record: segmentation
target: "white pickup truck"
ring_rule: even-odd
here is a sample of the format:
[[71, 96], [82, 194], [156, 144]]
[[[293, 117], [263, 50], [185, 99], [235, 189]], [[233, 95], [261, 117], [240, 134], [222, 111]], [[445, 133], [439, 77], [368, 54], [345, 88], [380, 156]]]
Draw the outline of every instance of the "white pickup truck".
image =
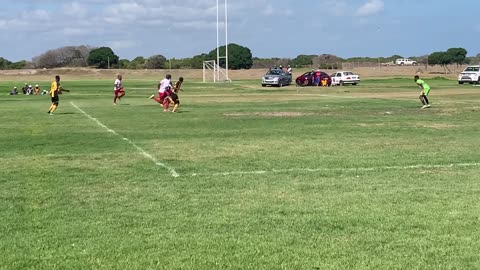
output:
[[417, 65], [417, 62], [415, 61], [410, 59], [400, 58], [401, 59], [397, 59], [395, 62], [396, 65], [413, 65], [413, 66]]
[[480, 66], [478, 65], [476, 66], [468, 66], [468, 67], [464, 69], [464, 71], [459, 74], [458, 79], [458, 83], [461, 84], [467, 83], [474, 84], [480, 84]]

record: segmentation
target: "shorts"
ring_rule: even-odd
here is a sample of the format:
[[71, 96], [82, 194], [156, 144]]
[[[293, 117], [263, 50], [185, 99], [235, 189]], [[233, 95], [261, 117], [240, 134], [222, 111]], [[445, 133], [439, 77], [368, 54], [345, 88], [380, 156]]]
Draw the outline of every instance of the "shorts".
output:
[[428, 96], [428, 95], [430, 91], [430, 89], [426, 90], [424, 90], [424, 95], [427, 96]]
[[172, 100], [176, 102], [179, 98], [177, 94], [175, 93], [171, 93], [170, 96], [172, 99]]
[[118, 96], [120, 92], [121, 93], [125, 93], [124, 89], [122, 88], [119, 89], [114, 91], [115, 96]]
[[58, 103], [59, 101], [59, 97], [57, 96], [53, 96], [55, 97], [51, 97], [52, 104], [53, 103]]

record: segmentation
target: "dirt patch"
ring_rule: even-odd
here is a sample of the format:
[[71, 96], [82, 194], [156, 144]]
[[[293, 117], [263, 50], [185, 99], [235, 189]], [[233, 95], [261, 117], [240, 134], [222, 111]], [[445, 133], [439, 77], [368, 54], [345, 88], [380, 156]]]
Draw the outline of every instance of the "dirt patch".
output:
[[436, 123], [434, 124], [417, 124], [416, 127], [424, 128], [439, 129], [448, 129], [457, 128], [460, 126], [456, 125], [449, 124], [443, 123]]
[[222, 115], [232, 117], [253, 116], [274, 117], [298, 117], [315, 115], [314, 113], [294, 112], [250, 112], [248, 113], [225, 113]]

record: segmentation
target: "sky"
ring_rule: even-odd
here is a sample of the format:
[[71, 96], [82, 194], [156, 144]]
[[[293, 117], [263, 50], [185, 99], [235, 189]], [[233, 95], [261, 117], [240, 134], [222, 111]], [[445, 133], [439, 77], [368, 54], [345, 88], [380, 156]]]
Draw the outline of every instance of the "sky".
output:
[[[472, 57], [480, 52], [480, 0], [275, 0], [228, 0], [228, 43], [235, 43], [250, 48], [254, 57], [267, 58], [273, 57], [293, 58], [300, 54], [333, 54], [345, 58], [359, 56], [373, 57], [399, 55], [405, 57], [426, 55], [436, 51], [444, 51], [452, 47], [464, 47]], [[132, 59], [138, 56], [147, 57], [158, 54], [171, 58], [183, 58], [209, 52], [216, 48], [216, 0], [75, 0], [0, 0], [2, 5], [0, 12], [0, 56], [12, 61], [29, 60], [49, 50], [65, 46], [87, 45], [97, 47], [108, 46], [121, 58]], [[223, 22], [220, 43], [225, 44]], [[223, 12], [225, 0], [219, 0]], [[224, 21], [222, 12], [219, 20]]]

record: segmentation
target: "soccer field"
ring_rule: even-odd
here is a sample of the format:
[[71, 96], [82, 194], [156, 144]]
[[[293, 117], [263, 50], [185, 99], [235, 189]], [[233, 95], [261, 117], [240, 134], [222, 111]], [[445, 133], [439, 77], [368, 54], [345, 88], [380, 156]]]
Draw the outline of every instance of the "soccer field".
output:
[[[432, 87], [430, 97], [432, 108], [421, 110], [419, 91], [412, 79], [365, 80], [360, 86], [324, 88], [262, 88], [257, 81], [241, 81], [228, 84], [207, 84], [186, 81], [180, 94], [181, 106], [179, 113], [166, 113], [148, 97], [155, 92], [156, 81], [125, 79], [124, 84], [127, 96], [113, 107], [113, 81], [62, 81], [62, 86], [73, 91], [60, 95], [60, 106], [53, 116], [46, 114], [51, 102], [48, 96], [0, 96], [0, 269], [473, 269], [480, 268], [480, 104], [480, 89], [443, 79], [426, 79]], [[0, 89], [8, 89], [14, 82], [0, 82]], [[41, 82], [42, 90], [51, 82]]]

